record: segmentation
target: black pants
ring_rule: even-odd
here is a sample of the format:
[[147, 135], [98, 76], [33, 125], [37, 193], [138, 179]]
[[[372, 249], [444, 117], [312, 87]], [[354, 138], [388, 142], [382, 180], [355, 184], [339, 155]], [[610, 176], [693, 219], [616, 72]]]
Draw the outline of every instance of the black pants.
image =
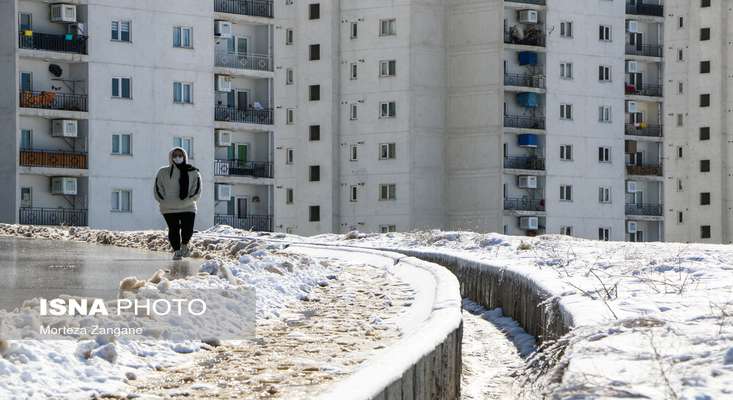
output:
[[181, 213], [173, 213], [163, 214], [168, 227], [168, 236], [170, 244], [174, 251], [178, 251], [181, 247], [181, 243], [188, 244], [193, 234], [195, 218], [196, 214], [192, 212], [185, 212]]

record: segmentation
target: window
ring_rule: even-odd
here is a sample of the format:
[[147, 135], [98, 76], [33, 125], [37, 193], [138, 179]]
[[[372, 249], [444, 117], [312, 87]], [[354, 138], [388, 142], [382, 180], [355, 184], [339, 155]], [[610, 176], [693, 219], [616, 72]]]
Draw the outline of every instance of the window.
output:
[[111, 40], [115, 41], [126, 42], [131, 42], [131, 34], [130, 36], [131, 28], [131, 22], [127, 21], [113, 20], [111, 23]]
[[573, 64], [569, 62], [564, 62], [560, 64], [560, 77], [563, 79], [572, 79], [573, 77]]
[[357, 202], [358, 200], [358, 186], [354, 185], [351, 185], [349, 189], [350, 191], [350, 202]]
[[396, 116], [396, 102], [394, 101], [391, 101], [387, 102], [381, 102], [380, 105], [380, 118], [392, 118]]
[[700, 97], [700, 107], [709, 107], [710, 105], [710, 94], [701, 94]]
[[350, 80], [357, 80], [358, 78], [358, 64], [356, 63], [350, 63], [349, 70]]
[[131, 212], [131, 200], [132, 192], [129, 190], [117, 189], [119, 190], [113, 190], [111, 194], [111, 212]]
[[678, 49], [677, 54], [677, 60], [680, 61], [684, 61], [684, 50], [682, 49]]
[[611, 82], [611, 67], [609, 66], [605, 66], [601, 65], [600, 67], [599, 65], [599, 81], [604, 82]]
[[356, 103], [352, 103], [351, 105], [350, 103], [350, 110], [349, 117], [350, 115], [350, 120], [357, 120], [358, 118], [358, 106]]
[[700, 73], [703, 74], [710, 73], [711, 67], [711, 62], [709, 61], [701, 61], [700, 64]]
[[320, 85], [310, 85], [309, 88], [309, 100], [312, 101], [319, 101], [320, 99]]
[[677, 223], [679, 224], [683, 224], [684, 222], [684, 213], [682, 211], [678, 211], [677, 216]]
[[320, 166], [316, 165], [309, 167], [309, 181], [313, 182], [317, 182], [320, 181]]
[[681, 81], [679, 81], [678, 84], [678, 94], [684, 94], [684, 83]]
[[573, 23], [570, 21], [564, 21], [560, 23], [560, 36], [566, 38], [572, 38], [573, 36]]
[[396, 60], [382, 60], [379, 65], [380, 73], [380, 77], [392, 77], [396, 76]]
[[573, 230], [572, 226], [562, 226], [561, 225], [560, 232], [561, 235], [572, 236], [573, 232]]
[[285, 84], [288, 85], [293, 85], [294, 83], [294, 69], [292, 68], [287, 68], [286, 71], [285, 78]]
[[395, 232], [397, 231], [396, 226], [397, 225], [392, 224], [390, 225], [380, 225], [380, 232], [383, 233], [388, 233]]
[[703, 225], [700, 227], [700, 231], [701, 239], [710, 239], [711, 237], [711, 226], [709, 225]]
[[356, 22], [352, 22], [351, 25], [350, 33], [350, 37], [351, 39], [355, 39], [358, 38], [358, 23]]
[[677, 149], [677, 157], [680, 159], [684, 158], [683, 157], [683, 148], [682, 146], [678, 146]]
[[387, 201], [396, 200], [396, 184], [380, 184], [380, 194], [379, 201]]
[[678, 28], [680, 28], [680, 29], [684, 27], [684, 17], [682, 16], [681, 15], [678, 19]]
[[383, 143], [379, 145], [380, 147], [380, 152], [379, 159], [382, 160], [392, 159], [396, 159], [396, 143]]
[[358, 159], [358, 146], [356, 145], [350, 145], [349, 160], [352, 161], [357, 161]]
[[294, 190], [291, 188], [287, 188], [286, 191], [286, 201], [285, 199], [286, 204], [293, 204], [294, 202]]
[[705, 141], [710, 139], [710, 128], [708, 127], [701, 127], [699, 130], [699, 138], [701, 141]]
[[710, 40], [711, 32], [710, 28], [701, 28], [700, 33], [700, 39], [701, 41], [705, 41]]
[[21, 140], [20, 149], [32, 149], [33, 145], [33, 131], [29, 129], [21, 129]]
[[606, 228], [602, 227], [598, 230], [599, 235], [598, 240], [603, 241], [609, 241], [610, 239], [610, 228]]
[[599, 109], [599, 122], [604, 123], [610, 123], [612, 122], [611, 113], [611, 106], [600, 106]]
[[116, 77], [112, 79], [112, 98], [118, 98], [131, 99], [131, 79], [129, 78]]
[[711, 196], [709, 192], [703, 192], [701, 193], [700, 194], [700, 205], [710, 205], [711, 203]]
[[320, 141], [320, 133], [321, 135], [320, 125], [311, 125], [309, 128], [309, 140], [312, 141]]
[[309, 46], [309, 60], [311, 61], [315, 61], [320, 60], [320, 45], [318, 44], [313, 44]]
[[173, 46], [176, 48], [185, 48], [189, 49], [193, 48], [193, 28], [187, 27], [178, 26], [174, 27], [173, 38]]
[[561, 185], [560, 188], [560, 200], [563, 201], [572, 201], [572, 186], [570, 185]]
[[285, 44], [288, 45], [292, 45], [294, 42], [294, 30], [290, 28], [287, 28], [285, 32]]
[[676, 118], [677, 116], [676, 121], [677, 119], [676, 123], [678, 127], [682, 127], [684, 124], [684, 118], [683, 114], [678, 114], [677, 113]]
[[309, 206], [309, 222], [319, 222], [320, 220], [320, 206]]
[[290, 148], [289, 148], [287, 149], [286, 150], [286, 164], [293, 164], [294, 162], [294, 149]]
[[32, 188], [30, 187], [22, 187], [21, 190], [21, 207], [24, 208], [28, 208], [32, 207]]
[[701, 0], [701, 8], [711, 7], [711, 1], [709, 0]]
[[112, 134], [112, 154], [117, 155], [131, 155], [131, 134]]
[[295, 123], [295, 110], [291, 108], [290, 108], [286, 110], [286, 124], [291, 125]]
[[598, 192], [598, 199], [599, 203], [611, 203], [611, 188], [609, 187], [599, 187]]
[[572, 145], [567, 144], [565, 145], [561, 145], [560, 148], [560, 159], [566, 161], [570, 161], [573, 159], [572, 156]]
[[194, 158], [193, 145], [193, 137], [174, 137], [173, 144], [174, 146], [183, 148], [188, 155], [189, 160]]
[[22, 32], [28, 30], [32, 30], [32, 14], [23, 12], [19, 13], [19, 32]]
[[20, 75], [20, 90], [23, 91], [32, 91], [33, 89], [33, 84], [32, 73], [30, 72], [21, 72]]
[[700, 160], [700, 172], [710, 172], [710, 160]]
[[684, 191], [683, 184], [683, 180], [678, 178], [677, 181], [677, 191], [680, 192]]
[[192, 89], [193, 83], [175, 82], [173, 84], [173, 99], [175, 103], [188, 104], [193, 104], [192, 95]]
[[598, 161], [602, 163], [610, 163], [611, 161], [610, 153], [612, 148], [603, 146], [598, 148]]
[[396, 19], [383, 19], [379, 21], [380, 29], [380, 36], [392, 36], [396, 35]]
[[312, 3], [314, 4], [309, 4], [309, 19], [311, 20], [315, 20], [320, 18], [320, 4], [318, 3]]
[[604, 25], [600, 25], [599, 28], [599, 40], [601, 41], [605, 41], [609, 42], [612, 41], [612, 35], [611, 37], [612, 27], [610, 26]]
[[560, 107], [560, 119], [565, 120], [572, 120], [572, 105], [570, 104], [561, 104]]

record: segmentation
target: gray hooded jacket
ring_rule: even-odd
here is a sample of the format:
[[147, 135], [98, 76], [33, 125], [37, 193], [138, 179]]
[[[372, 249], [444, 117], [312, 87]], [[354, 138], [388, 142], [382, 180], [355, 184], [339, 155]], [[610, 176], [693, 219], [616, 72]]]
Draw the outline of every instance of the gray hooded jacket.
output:
[[169, 162], [168, 166], [161, 167], [156, 175], [154, 189], [154, 197], [159, 204], [160, 212], [163, 214], [189, 212], [197, 212], [197, 202], [201, 194], [201, 176], [198, 170], [192, 167], [188, 172], [189, 176], [189, 184], [188, 197], [181, 199], [179, 179], [181, 171], [173, 162], [172, 155], [175, 150], [183, 151], [185, 163], [188, 164], [188, 156], [185, 150], [179, 147], [176, 147], [170, 150], [168, 158]]

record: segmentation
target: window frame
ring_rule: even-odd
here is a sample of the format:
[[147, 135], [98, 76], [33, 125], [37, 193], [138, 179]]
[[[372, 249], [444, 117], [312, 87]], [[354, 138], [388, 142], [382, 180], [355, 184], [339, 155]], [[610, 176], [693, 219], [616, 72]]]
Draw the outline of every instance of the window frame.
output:
[[[117, 96], [114, 95], [114, 86], [113, 88], [111, 97], [114, 99], [119, 99], [132, 100], [133, 96], [133, 86], [131, 77], [123, 76], [112, 76], [112, 83], [116, 88], [118, 92]], [[129, 96], [127, 97], [123, 96], [123, 83], [124, 79], [128, 81], [128, 88]], [[117, 80], [117, 84], [115, 86], [115, 80]]]
[[[132, 37], [131, 33], [132, 29], [132, 20], [117, 19], [113, 19], [110, 23], [110, 41], [114, 42], [123, 43], [132, 43]], [[124, 24], [128, 25], [127, 26], [127, 41], [122, 38]], [[117, 24], [117, 30], [114, 29], [115, 24]], [[116, 32], [117, 38], [114, 37]]]
[[[173, 47], [183, 49], [194, 49], [194, 28], [191, 26], [178, 25], [173, 27]], [[189, 44], [184, 46], [184, 31], [188, 31]], [[176, 46], [176, 38], [180, 42]]]
[[[113, 133], [112, 136], [112, 144], [111, 155], [116, 156], [133, 156], [133, 141], [132, 134], [128, 133]], [[122, 145], [123, 143], [122, 138], [127, 136], [128, 140], [128, 152], [126, 153], [122, 152], [123, 147]], [[116, 152], [114, 151], [115, 147], [115, 141], [117, 144], [118, 151]]]
[[[111, 191], [110, 206], [110, 211], [113, 213], [133, 213], [133, 190], [129, 189], [116, 188]], [[127, 203], [128, 207], [126, 210], [123, 206], [122, 196], [123, 192], [128, 194]], [[115, 199], [116, 197], [117, 208], [114, 207]]]

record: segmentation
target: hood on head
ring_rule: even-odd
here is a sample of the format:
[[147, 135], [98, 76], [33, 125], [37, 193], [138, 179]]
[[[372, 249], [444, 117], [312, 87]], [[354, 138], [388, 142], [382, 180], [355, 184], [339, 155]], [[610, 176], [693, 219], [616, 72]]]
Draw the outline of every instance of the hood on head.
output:
[[172, 158], [173, 156], [172, 155], [174, 151], [178, 150], [182, 151], [182, 152], [184, 156], [184, 163], [188, 165], [188, 155], [186, 151], [186, 150], [181, 147], [174, 147], [169, 151], [168, 160], [169, 158], [169, 162], [172, 166], [174, 163]]

